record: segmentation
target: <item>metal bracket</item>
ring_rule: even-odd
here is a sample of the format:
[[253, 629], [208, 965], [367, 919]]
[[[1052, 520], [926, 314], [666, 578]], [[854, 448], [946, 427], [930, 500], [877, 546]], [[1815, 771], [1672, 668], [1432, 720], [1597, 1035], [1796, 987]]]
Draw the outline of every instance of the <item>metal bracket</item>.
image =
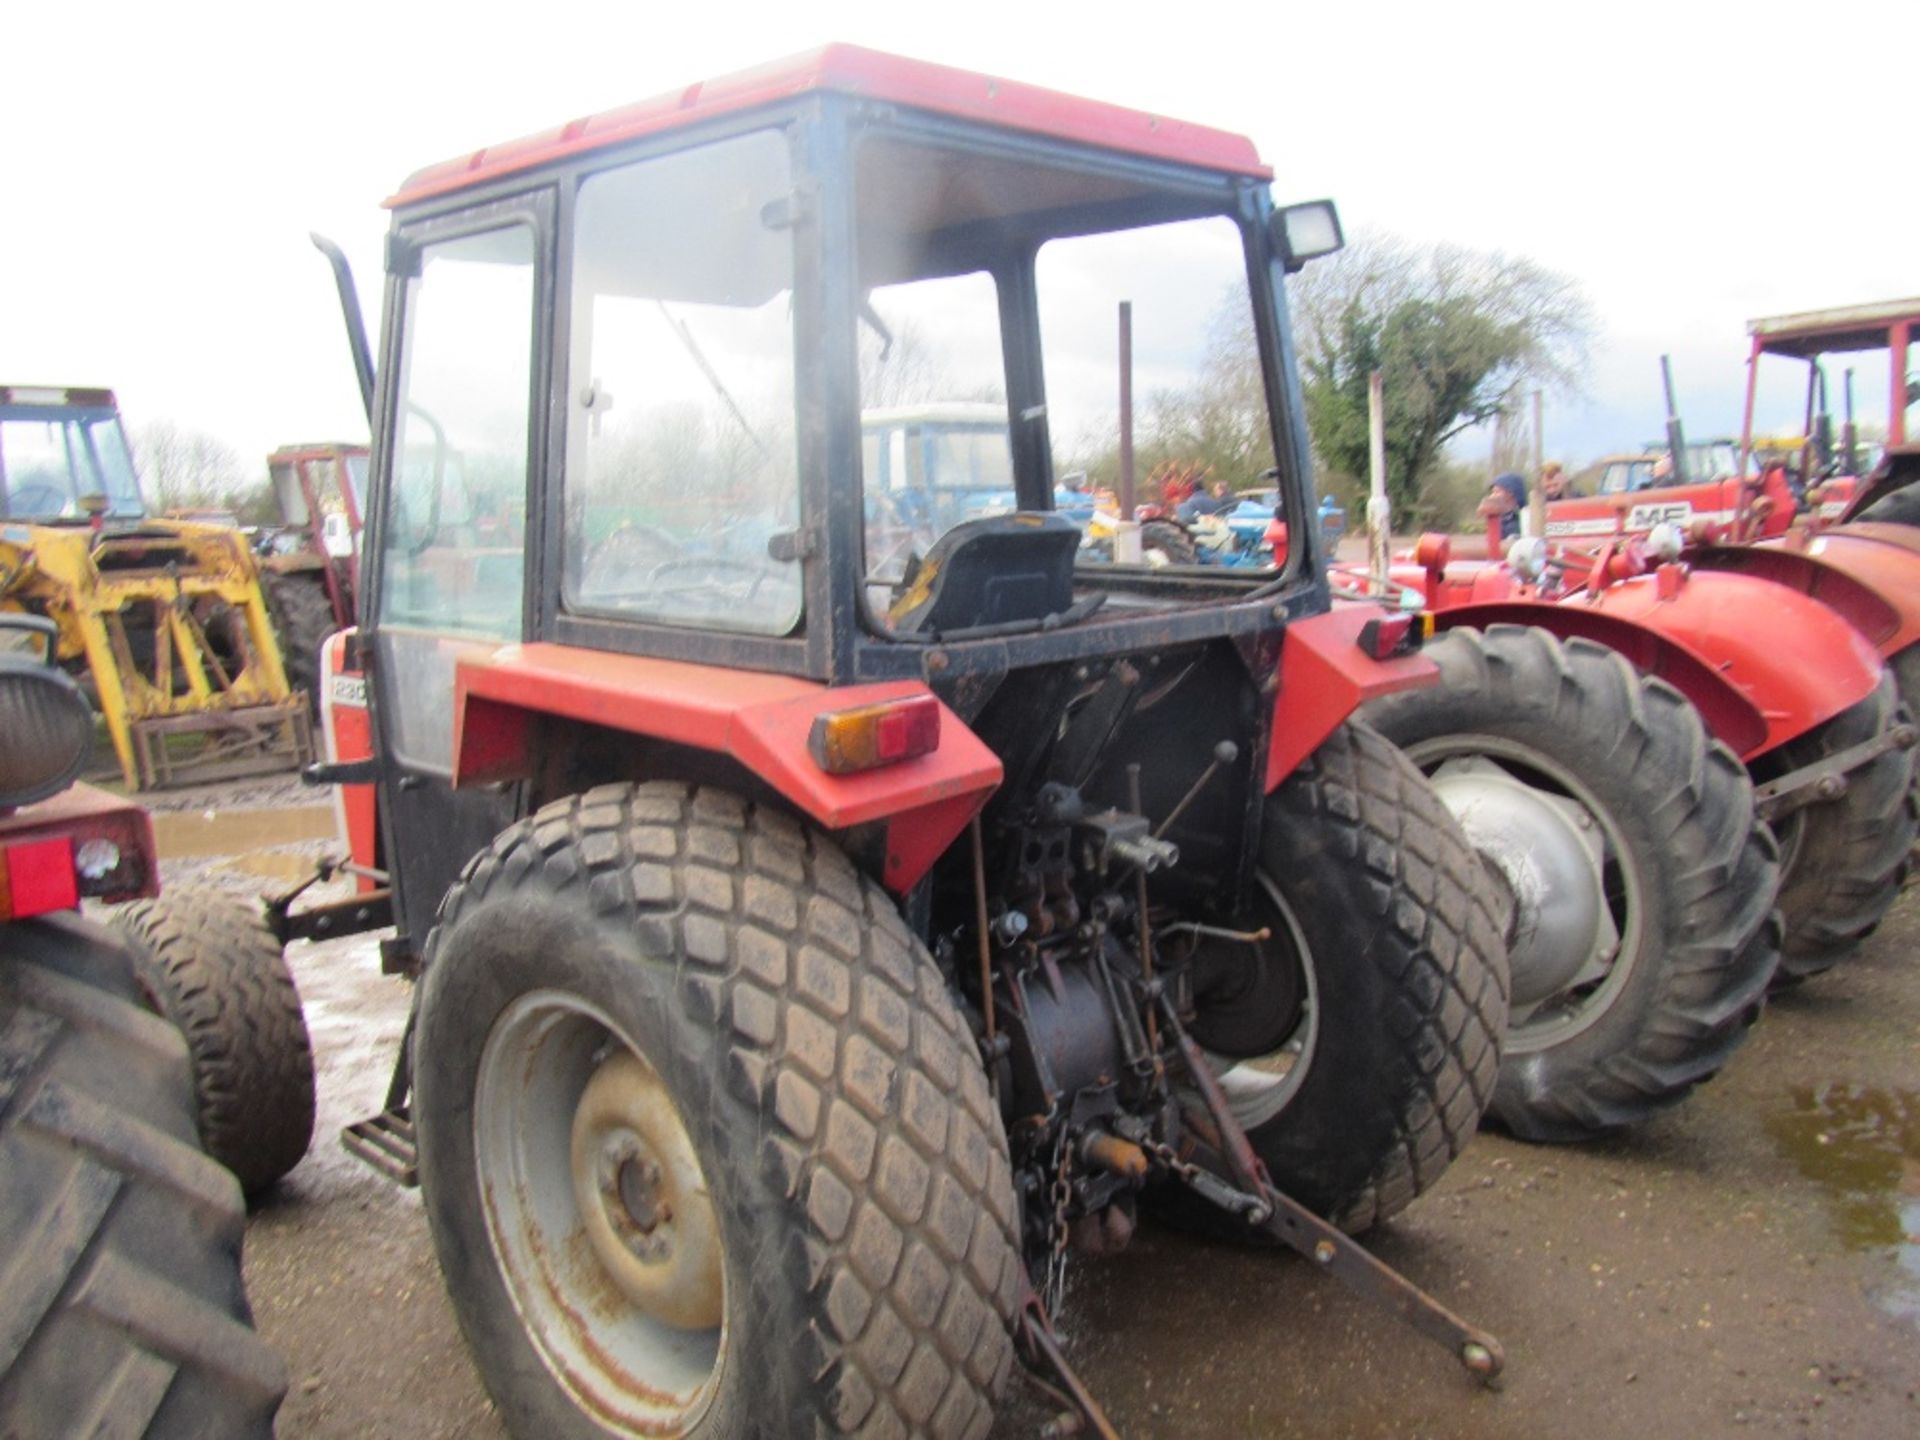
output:
[[1244, 1218], [1308, 1258], [1353, 1290], [1449, 1350], [1464, 1368], [1486, 1383], [1504, 1368], [1504, 1349], [1493, 1335], [1469, 1324], [1343, 1233], [1276, 1189], [1242, 1128], [1232, 1114], [1225, 1095], [1194, 1040], [1186, 1033], [1167, 991], [1156, 988], [1154, 1000], [1219, 1133], [1222, 1149], [1238, 1188], [1191, 1166], [1176, 1169], [1176, 1175], [1215, 1203], [1240, 1212]]
[[1848, 774], [1891, 750], [1910, 750], [1920, 738], [1913, 723], [1899, 723], [1865, 741], [1793, 771], [1754, 789], [1755, 806], [1758, 817], [1772, 822], [1809, 805], [1837, 800], [1848, 791]]

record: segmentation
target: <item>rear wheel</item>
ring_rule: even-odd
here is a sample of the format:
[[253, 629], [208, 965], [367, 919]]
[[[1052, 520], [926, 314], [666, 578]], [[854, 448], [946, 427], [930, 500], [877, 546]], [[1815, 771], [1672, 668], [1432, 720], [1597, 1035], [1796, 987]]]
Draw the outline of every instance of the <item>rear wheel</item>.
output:
[[[1874, 929], [1898, 895], [1920, 822], [1915, 790], [1916, 750], [1894, 749], [1847, 773], [1845, 791], [1834, 801], [1812, 803], [1784, 817], [1775, 827], [1780, 837], [1783, 870], [1779, 902], [1787, 926], [1781, 964], [1783, 978], [1797, 980], [1823, 971], [1846, 957]], [[1811, 733], [1783, 747], [1775, 764], [1782, 772], [1805, 766], [1881, 735], [1902, 716], [1894, 674], [1888, 672], [1871, 695]]]
[[[1365, 724], [1349, 724], [1336, 731], [1267, 802], [1262, 845], [1258, 921], [1273, 937], [1254, 946], [1217, 940], [1194, 956], [1194, 1038], [1208, 1051], [1234, 1113], [1280, 1189], [1347, 1230], [1358, 1232], [1394, 1215], [1435, 1182], [1472, 1136], [1494, 1090], [1507, 1002], [1507, 974], [1490, 887], [1458, 826], [1402, 754]], [[1246, 1227], [1177, 1193], [1164, 1197], [1178, 1220], [1209, 1230], [1244, 1235]]]
[[314, 1063], [300, 998], [280, 944], [257, 909], [212, 890], [175, 889], [156, 899], [137, 902], [116, 912], [113, 924], [134, 941], [138, 980], [160, 1013], [183, 1031], [191, 1059], [199, 1133], [210, 1155], [235, 1172], [248, 1196], [264, 1192], [301, 1161], [310, 1143], [316, 1110]]
[[268, 1437], [286, 1382], [284, 1367], [253, 1331], [239, 1269], [245, 1210], [233, 1177], [201, 1152], [196, 1141], [184, 1046], [174, 1028], [142, 1008], [124, 941], [75, 916], [0, 926], [0, 1257], [7, 1279], [0, 1291], [0, 1436], [81, 1434], [159, 1437]]
[[338, 627], [322, 574], [316, 570], [262, 575], [264, 592], [290, 690], [304, 690], [316, 718], [322, 710], [320, 648], [328, 636]]
[[1778, 959], [1779, 927], [1771, 907], [1779, 869], [1772, 837], [1755, 820], [1751, 781], [1733, 753], [1709, 738], [1694, 708], [1671, 685], [1640, 676], [1616, 653], [1581, 639], [1563, 644], [1544, 630], [1518, 626], [1453, 630], [1426, 648], [1441, 670], [1440, 685], [1373, 701], [1365, 714], [1430, 777], [1509, 898], [1512, 1005], [1494, 1115], [1511, 1132], [1532, 1140], [1575, 1140], [1617, 1129], [1679, 1100], [1726, 1062], [1757, 1018]]
[[449, 1292], [482, 1374], [511, 1430], [520, 1436], [888, 1434], [981, 1437], [1012, 1358], [1010, 1332], [1024, 1288], [1005, 1138], [974, 1049], [938, 970], [887, 898], [820, 835], [719, 792], [655, 784], [608, 787], [553, 805], [504, 833], [451, 890], [432, 940], [419, 1004], [415, 1078], [423, 1195]]

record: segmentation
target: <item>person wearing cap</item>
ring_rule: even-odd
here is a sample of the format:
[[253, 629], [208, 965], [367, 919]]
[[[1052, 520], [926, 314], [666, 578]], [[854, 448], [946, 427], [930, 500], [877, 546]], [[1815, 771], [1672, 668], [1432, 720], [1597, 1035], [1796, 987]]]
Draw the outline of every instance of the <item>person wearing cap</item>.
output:
[[1483, 517], [1499, 516], [1500, 538], [1504, 540], [1517, 537], [1520, 533], [1520, 517], [1527, 504], [1526, 484], [1522, 476], [1513, 472], [1504, 472], [1495, 477], [1488, 491], [1478, 507], [1478, 513]]

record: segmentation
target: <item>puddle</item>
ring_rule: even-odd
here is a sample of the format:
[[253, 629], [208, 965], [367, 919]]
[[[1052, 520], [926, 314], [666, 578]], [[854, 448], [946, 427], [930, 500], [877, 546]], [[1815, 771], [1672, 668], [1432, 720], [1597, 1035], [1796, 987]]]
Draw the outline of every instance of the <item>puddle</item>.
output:
[[1807, 1177], [1824, 1188], [1840, 1239], [1848, 1249], [1861, 1253], [1890, 1253], [1895, 1262], [1890, 1284], [1878, 1298], [1888, 1312], [1920, 1323], [1920, 1092], [1839, 1085], [1794, 1089], [1791, 1109], [1769, 1116], [1765, 1124], [1776, 1146]]
[[162, 859], [204, 858], [240, 854], [270, 846], [335, 838], [336, 822], [331, 804], [309, 805], [257, 809], [166, 812], [152, 815], [156, 842]]

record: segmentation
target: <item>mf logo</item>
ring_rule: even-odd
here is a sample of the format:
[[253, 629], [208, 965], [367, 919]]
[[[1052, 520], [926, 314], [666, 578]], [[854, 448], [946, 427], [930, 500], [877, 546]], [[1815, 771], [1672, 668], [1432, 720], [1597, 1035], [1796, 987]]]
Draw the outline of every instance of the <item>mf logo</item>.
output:
[[1660, 523], [1683, 523], [1692, 517], [1692, 507], [1686, 501], [1658, 503], [1643, 503], [1634, 506], [1628, 515], [1626, 529], [1635, 532], [1649, 530]]

